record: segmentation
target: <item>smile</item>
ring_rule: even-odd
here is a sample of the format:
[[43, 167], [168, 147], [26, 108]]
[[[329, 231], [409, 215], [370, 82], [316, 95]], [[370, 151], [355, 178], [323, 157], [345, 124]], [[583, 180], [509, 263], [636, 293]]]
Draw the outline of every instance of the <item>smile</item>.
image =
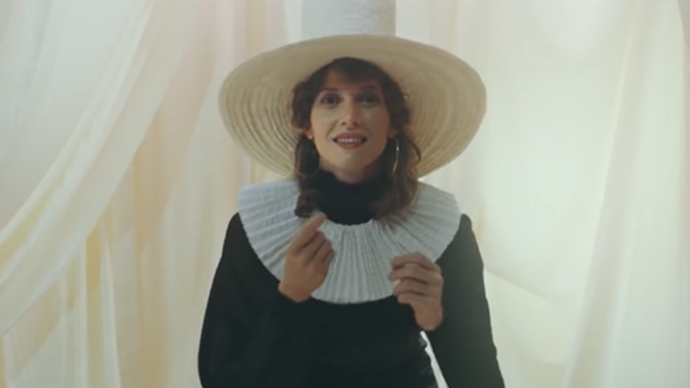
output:
[[362, 143], [366, 141], [366, 139], [360, 138], [345, 138], [341, 139], [336, 139], [334, 140], [338, 143]]
[[359, 135], [340, 135], [332, 140], [340, 147], [344, 149], [348, 149], [349, 150], [358, 148], [364, 144], [367, 140], [367, 138], [363, 136]]

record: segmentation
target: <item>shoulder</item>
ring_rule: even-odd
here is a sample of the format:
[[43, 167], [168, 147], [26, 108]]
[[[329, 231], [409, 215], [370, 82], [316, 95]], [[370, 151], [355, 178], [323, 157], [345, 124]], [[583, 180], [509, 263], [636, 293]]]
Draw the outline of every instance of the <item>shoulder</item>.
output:
[[415, 198], [406, 210], [384, 221], [383, 224], [391, 227], [384, 229], [390, 232], [391, 245], [400, 245], [403, 252], [420, 252], [432, 261], [437, 261], [448, 248], [457, 234], [460, 222], [461, 213], [455, 195], [423, 182], [419, 182], [419, 186]]
[[448, 243], [456, 233], [460, 224], [462, 214], [455, 195], [426, 183], [420, 182], [417, 194], [415, 199], [411, 205], [408, 213], [413, 219], [417, 219], [426, 224], [436, 224], [435, 230], [447, 236]]
[[227, 256], [230, 252], [230, 251], [247, 246], [249, 243], [243, 222], [239, 212], [236, 212], [230, 219], [226, 229], [223, 245], [223, 257]]
[[240, 216], [239, 212], [235, 212], [231, 217], [227, 226], [225, 238], [227, 240], [232, 237], [240, 237], [245, 235], [244, 227]]
[[238, 193], [238, 205], [241, 207], [249, 203], [253, 203], [265, 201], [269, 201], [289, 197], [293, 197], [299, 193], [297, 185], [295, 181], [291, 179], [284, 179], [282, 180], [265, 182], [248, 185], [240, 189]]
[[287, 190], [297, 191], [297, 186], [296, 181], [292, 179], [279, 179], [281, 180], [270, 181], [251, 184], [243, 186], [239, 191], [239, 193], [281, 193]]
[[299, 192], [296, 182], [290, 179], [259, 183], [246, 186], [240, 189], [237, 198], [238, 213], [247, 229], [255, 230], [254, 223], [269, 224], [280, 219], [289, 218], [295, 205]]
[[438, 265], [445, 270], [459, 273], [461, 272], [467, 275], [471, 273], [480, 273], [483, 267], [483, 261], [479, 245], [474, 231], [472, 219], [467, 214], [461, 214], [459, 218], [459, 226], [453, 238], [437, 262]]
[[457, 201], [455, 195], [447, 191], [441, 189], [430, 184], [423, 182], [419, 182], [418, 192], [417, 196], [418, 200], [429, 201], [440, 201], [441, 204], [452, 205], [453, 207], [457, 207]]
[[424, 182], [420, 182], [416, 203], [414, 205], [417, 213], [426, 214], [430, 217], [427, 221], [438, 220], [438, 225], [444, 225], [445, 232], [437, 229], [437, 233], [444, 233], [447, 242], [444, 246], [444, 251], [437, 260], [437, 264], [442, 267], [458, 265], [460, 261], [468, 259], [472, 261], [480, 255], [471, 217], [462, 211], [454, 194]]
[[[243, 187], [238, 193], [237, 202], [239, 216], [251, 242], [256, 249], [258, 244], [265, 244], [264, 240], [269, 239], [277, 233], [291, 233], [292, 229], [288, 228], [288, 223], [292, 227], [301, 225], [301, 220], [294, 218], [294, 209], [299, 192], [296, 182], [290, 179], [260, 183]], [[277, 225], [280, 229], [276, 230]]]
[[458, 221], [458, 228], [448, 249], [453, 249], [457, 250], [459, 248], [466, 247], [469, 245], [476, 245], [477, 243], [476, 237], [474, 231], [473, 222], [471, 217], [464, 213], [460, 213]]
[[415, 199], [411, 205], [411, 213], [423, 218], [432, 219], [438, 219], [444, 227], [450, 228], [449, 232], [455, 233], [458, 227], [462, 212], [454, 194], [443, 190], [427, 183], [420, 182], [417, 194]]

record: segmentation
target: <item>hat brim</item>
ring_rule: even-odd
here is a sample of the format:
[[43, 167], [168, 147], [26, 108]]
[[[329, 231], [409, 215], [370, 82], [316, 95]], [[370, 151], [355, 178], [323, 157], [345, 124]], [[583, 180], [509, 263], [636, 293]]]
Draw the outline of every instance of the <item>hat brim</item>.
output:
[[458, 57], [435, 47], [397, 37], [362, 35], [345, 35], [317, 39], [290, 44], [259, 55], [243, 63], [228, 76], [222, 85], [219, 100], [222, 119], [232, 138], [254, 159], [267, 168], [286, 177], [292, 173], [294, 161], [294, 148], [301, 132], [291, 124], [292, 111], [291, 106], [293, 88], [319, 68], [335, 59], [342, 57], [353, 57], [369, 61], [379, 66], [398, 82], [406, 95], [411, 114], [411, 122], [407, 132], [423, 153], [417, 169], [420, 178], [448, 164], [462, 153], [473, 138], [480, 126], [486, 111], [486, 90], [481, 78], [474, 69]]

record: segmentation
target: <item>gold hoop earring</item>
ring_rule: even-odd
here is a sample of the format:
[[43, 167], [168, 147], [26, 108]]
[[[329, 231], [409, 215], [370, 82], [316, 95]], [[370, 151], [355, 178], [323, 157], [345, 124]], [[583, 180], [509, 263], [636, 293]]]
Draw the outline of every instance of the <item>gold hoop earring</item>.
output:
[[394, 163], [392, 171], [392, 175], [394, 175], [396, 172], [398, 166], [399, 158], [399, 140], [397, 137], [395, 140], [395, 156]]

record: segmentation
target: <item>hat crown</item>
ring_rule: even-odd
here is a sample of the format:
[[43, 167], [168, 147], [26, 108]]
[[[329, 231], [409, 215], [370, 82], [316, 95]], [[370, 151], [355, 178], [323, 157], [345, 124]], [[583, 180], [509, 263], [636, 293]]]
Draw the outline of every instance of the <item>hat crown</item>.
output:
[[396, 0], [302, 0], [302, 38], [306, 40], [338, 35], [349, 35], [360, 34], [394, 36], [396, 31]]

